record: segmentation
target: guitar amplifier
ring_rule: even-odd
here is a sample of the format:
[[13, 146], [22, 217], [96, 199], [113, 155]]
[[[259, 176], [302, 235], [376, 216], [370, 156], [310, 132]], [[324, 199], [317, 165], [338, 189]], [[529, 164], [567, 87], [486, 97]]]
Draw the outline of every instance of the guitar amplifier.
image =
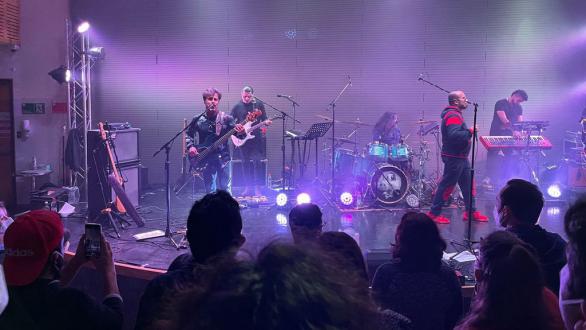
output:
[[[245, 186], [245, 182], [244, 177], [246, 174], [244, 173], [243, 160], [233, 159], [232, 162], [232, 187], [241, 187]], [[254, 169], [255, 171], [255, 180], [254, 185], [266, 187], [267, 183], [267, 164], [268, 160], [263, 158], [260, 162], [260, 166]]]
[[[140, 128], [129, 128], [127, 129], [122, 129], [118, 130], [106, 131], [112, 139], [113, 144], [113, 153], [115, 152], [119, 163], [128, 163], [135, 162], [140, 160], [139, 149], [139, 138]], [[107, 151], [103, 148], [101, 148], [102, 140], [98, 130], [88, 130], [88, 152], [91, 152], [95, 150], [100, 150], [98, 151], [104, 153]]]

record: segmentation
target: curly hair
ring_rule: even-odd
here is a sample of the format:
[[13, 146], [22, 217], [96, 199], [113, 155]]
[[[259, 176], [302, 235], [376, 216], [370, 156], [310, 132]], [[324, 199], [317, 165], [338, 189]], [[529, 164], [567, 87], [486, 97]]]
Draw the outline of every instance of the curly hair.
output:
[[586, 224], [586, 196], [583, 196], [567, 210], [564, 219], [564, 227], [569, 240], [567, 247], [569, 278], [567, 285], [568, 291], [572, 297], [578, 298], [582, 298], [586, 297]]

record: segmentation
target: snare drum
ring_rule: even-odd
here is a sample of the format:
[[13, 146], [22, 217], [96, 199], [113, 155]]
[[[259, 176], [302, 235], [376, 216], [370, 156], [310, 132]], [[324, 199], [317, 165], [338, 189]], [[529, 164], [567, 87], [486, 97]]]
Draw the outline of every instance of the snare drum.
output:
[[368, 154], [369, 158], [376, 162], [387, 162], [389, 154], [389, 147], [387, 144], [377, 141], [373, 142], [368, 144]]
[[408, 145], [404, 144], [396, 144], [390, 146], [390, 160], [393, 161], [408, 161], [409, 159], [410, 154]]

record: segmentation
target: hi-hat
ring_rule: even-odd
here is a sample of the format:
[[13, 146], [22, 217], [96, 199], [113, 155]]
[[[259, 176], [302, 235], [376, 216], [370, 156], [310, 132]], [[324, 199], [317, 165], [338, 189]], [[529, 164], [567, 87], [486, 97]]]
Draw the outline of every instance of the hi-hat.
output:
[[436, 122], [435, 120], [419, 120], [414, 122], [416, 123], [414, 124], [419, 125], [428, 124]]

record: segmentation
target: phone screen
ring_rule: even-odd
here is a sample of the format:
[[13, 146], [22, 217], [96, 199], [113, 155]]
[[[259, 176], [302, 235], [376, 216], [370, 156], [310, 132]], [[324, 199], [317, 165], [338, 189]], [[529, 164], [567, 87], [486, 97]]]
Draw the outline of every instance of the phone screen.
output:
[[85, 253], [86, 257], [99, 257], [101, 253], [101, 225], [93, 223], [87, 223], [85, 226]]

